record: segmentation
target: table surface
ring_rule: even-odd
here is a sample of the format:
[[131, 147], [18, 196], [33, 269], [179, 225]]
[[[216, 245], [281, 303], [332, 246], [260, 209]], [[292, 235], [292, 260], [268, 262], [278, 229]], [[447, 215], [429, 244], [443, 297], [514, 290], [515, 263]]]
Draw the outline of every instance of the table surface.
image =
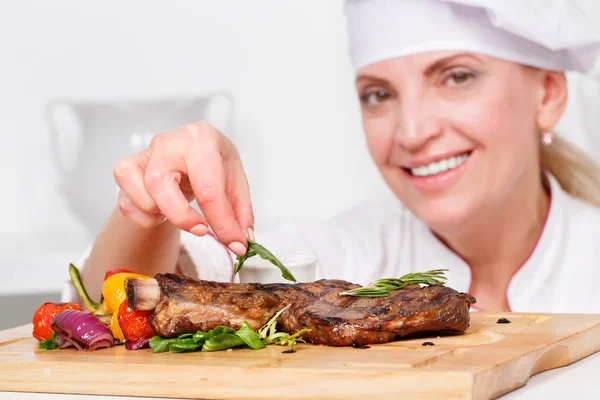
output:
[[[577, 399], [600, 399], [600, 386], [598, 382], [600, 375], [600, 353], [597, 353], [567, 367], [550, 370], [534, 376], [530, 379], [527, 385], [501, 397], [504, 400], [571, 398], [576, 394]], [[27, 393], [0, 392], [0, 400], [57, 400], [61, 399], [74, 400], [92, 399], [97, 400], [151, 400], [151, 398], [142, 397], [105, 396]]]

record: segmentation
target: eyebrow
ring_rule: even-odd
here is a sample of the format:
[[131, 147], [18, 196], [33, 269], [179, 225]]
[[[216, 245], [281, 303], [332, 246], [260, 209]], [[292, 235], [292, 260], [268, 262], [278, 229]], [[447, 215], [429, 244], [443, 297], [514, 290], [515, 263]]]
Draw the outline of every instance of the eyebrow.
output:
[[[445, 68], [449, 64], [450, 64], [458, 59], [465, 58], [470, 58], [480, 63], [483, 63], [483, 60], [473, 54], [469, 53], [459, 53], [436, 60], [435, 62], [427, 67], [424, 72], [424, 75], [429, 77], [438, 71]], [[366, 74], [362, 74], [356, 77], [356, 81], [357, 85], [361, 80], [366, 80], [373, 81], [379, 84], [387, 84], [388, 81], [379, 77], [371, 75]]]
[[443, 69], [449, 64], [459, 59], [464, 58], [470, 58], [475, 60], [481, 63], [483, 62], [480, 58], [470, 53], [460, 53], [440, 59], [436, 61], [425, 69], [424, 76], [430, 76], [439, 70]]
[[362, 74], [358, 76], [357, 77], [355, 83], [358, 84], [359, 82], [363, 80], [372, 81], [378, 84], [383, 85], [389, 84], [388, 83], [388, 81], [379, 77], [371, 75], [366, 74]]

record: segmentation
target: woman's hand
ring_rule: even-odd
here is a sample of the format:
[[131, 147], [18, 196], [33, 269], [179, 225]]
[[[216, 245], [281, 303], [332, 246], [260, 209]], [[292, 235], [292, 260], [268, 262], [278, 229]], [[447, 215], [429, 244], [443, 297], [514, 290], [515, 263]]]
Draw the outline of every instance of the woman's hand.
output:
[[[154, 137], [149, 147], [140, 153], [119, 161], [114, 168], [114, 177], [120, 188], [118, 202], [121, 213], [143, 228], [152, 228], [167, 220], [172, 224], [195, 235], [202, 236], [207, 234], [209, 223], [218, 239], [237, 255], [242, 255], [246, 252], [247, 238], [253, 239], [254, 218], [247, 179], [237, 149], [227, 137], [206, 122], [196, 122]], [[199, 214], [189, 203], [195, 198], [205, 217]]]

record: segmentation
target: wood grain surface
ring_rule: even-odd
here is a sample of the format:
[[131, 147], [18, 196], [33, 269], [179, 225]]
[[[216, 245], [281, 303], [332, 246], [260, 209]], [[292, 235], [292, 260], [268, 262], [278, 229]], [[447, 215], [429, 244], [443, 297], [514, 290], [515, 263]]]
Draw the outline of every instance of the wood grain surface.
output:
[[[0, 332], [0, 391], [142, 396], [170, 398], [235, 399], [348, 399], [352, 398], [453, 399], [487, 399], [496, 397], [525, 385], [531, 375], [550, 369], [568, 365], [600, 350], [600, 315], [506, 314], [472, 312], [470, 329], [462, 335], [401, 340], [386, 344], [372, 345], [367, 349], [298, 345], [294, 354], [284, 354], [285, 347], [271, 346], [261, 350], [241, 349], [209, 353], [155, 354], [150, 350], [128, 351], [122, 346], [85, 353], [73, 349], [40, 351], [28, 325]], [[511, 324], [498, 324], [497, 320], [504, 317], [510, 319]], [[434, 346], [421, 346], [426, 341], [434, 342]]]

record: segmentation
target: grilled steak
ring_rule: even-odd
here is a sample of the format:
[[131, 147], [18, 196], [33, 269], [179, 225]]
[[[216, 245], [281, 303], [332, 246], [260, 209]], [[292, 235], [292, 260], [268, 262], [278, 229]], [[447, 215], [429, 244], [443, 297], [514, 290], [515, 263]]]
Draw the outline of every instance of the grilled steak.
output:
[[410, 286], [394, 292], [390, 296], [377, 298], [338, 296], [340, 292], [361, 286], [340, 280], [321, 280], [309, 283], [285, 284], [235, 284], [196, 280], [172, 274], [158, 274], [155, 278], [160, 288], [160, 299], [150, 317], [151, 324], [158, 334], [165, 337], [175, 337], [181, 334], [209, 330], [221, 325], [229, 326], [237, 330], [245, 320], [255, 330], [260, 328], [277, 312], [289, 304], [291, 305], [279, 318], [278, 330], [292, 334], [306, 327], [312, 329], [302, 337], [309, 342], [334, 346], [357, 345], [384, 343], [412, 334], [457, 333], [465, 331], [469, 325], [469, 307], [476, 301], [473, 297], [444, 286]]

